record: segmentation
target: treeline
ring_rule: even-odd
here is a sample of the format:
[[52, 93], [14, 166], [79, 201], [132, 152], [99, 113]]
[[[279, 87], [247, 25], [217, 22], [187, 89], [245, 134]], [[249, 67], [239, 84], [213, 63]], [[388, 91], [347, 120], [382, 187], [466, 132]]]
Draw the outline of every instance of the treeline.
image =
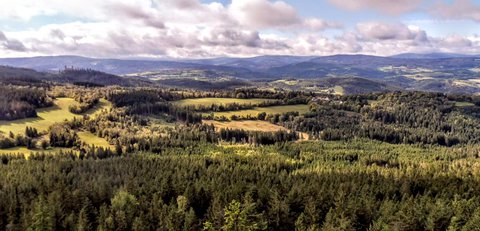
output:
[[227, 118], [227, 117], [223, 115], [221, 116], [217, 116], [216, 117], [214, 113], [205, 114], [203, 115], [203, 119], [207, 120], [224, 121], [230, 121], [253, 120], [258, 120], [267, 121], [271, 123], [278, 124], [283, 123], [298, 117], [301, 115], [298, 111], [291, 111], [293, 112], [278, 113], [270, 114], [272, 113], [267, 114], [266, 112], [261, 112], [256, 115], [246, 114], [248, 115], [238, 115], [234, 114]]
[[99, 103], [100, 99], [98, 95], [82, 94], [76, 94], [74, 98], [78, 103], [79, 104], [74, 104], [69, 106], [69, 111], [75, 114], [82, 114], [96, 106]]
[[134, 104], [130, 106], [126, 109], [127, 114], [134, 115], [134, 114], [145, 115], [154, 115], [163, 113], [169, 115], [173, 120], [183, 122], [189, 124], [202, 123], [202, 115], [197, 113], [193, 110], [189, 110], [188, 108], [178, 107], [170, 103], [164, 102], [157, 102], [155, 103], [140, 103]]
[[255, 88], [241, 88], [233, 90], [227, 90], [207, 91], [203, 92], [193, 91], [186, 91], [182, 92], [183, 98], [204, 98], [208, 97], [217, 98], [231, 98], [248, 99], [257, 98], [277, 100], [282, 100], [288, 104], [299, 104], [294, 101], [302, 101], [309, 98], [316, 96], [316, 94], [310, 92], [296, 91], [281, 91], [263, 90]]
[[52, 80], [60, 83], [69, 83], [76, 84], [80, 83], [84, 85], [90, 85], [97, 86], [101, 85], [106, 86], [115, 86], [113, 85], [128, 87], [139, 86], [144, 83], [140, 80], [130, 79], [90, 69], [80, 68], [73, 68], [75, 67], [67, 68], [60, 71]]
[[274, 132], [247, 131], [240, 129], [224, 129], [222, 128], [219, 133], [219, 138], [224, 141], [232, 143], [247, 143], [257, 145], [271, 145], [279, 143], [298, 140], [299, 138], [297, 133], [292, 131], [287, 131], [281, 130]]
[[22, 87], [6, 86], [0, 86], [0, 120], [12, 120], [32, 117], [36, 117], [36, 108], [48, 107], [53, 105], [53, 101], [47, 94], [45, 89], [41, 88]]
[[136, 104], [140, 104], [161, 102], [178, 100], [183, 99], [182, 93], [177, 93], [167, 90], [159, 89], [137, 88], [135, 89], [123, 89], [111, 92], [107, 95], [107, 99], [116, 107], [132, 106]]
[[304, 104], [308, 104], [310, 98], [299, 98], [297, 99], [284, 101], [282, 100], [267, 100], [262, 102], [256, 103], [233, 103], [221, 104], [213, 103], [209, 105], [195, 105], [185, 106], [185, 108], [192, 111], [203, 112], [218, 112], [235, 111], [252, 109], [256, 107], [269, 107], [274, 106], [291, 105]]

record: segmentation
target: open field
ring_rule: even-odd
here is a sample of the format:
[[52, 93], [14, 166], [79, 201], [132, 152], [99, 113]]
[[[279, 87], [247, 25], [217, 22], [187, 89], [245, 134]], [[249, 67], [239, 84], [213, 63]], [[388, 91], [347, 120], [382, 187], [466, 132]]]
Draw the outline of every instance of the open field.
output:
[[[309, 111], [309, 107], [310, 106], [301, 104], [302, 105], [287, 105], [283, 106], [261, 107], [257, 107], [253, 108], [255, 109], [224, 112], [215, 112], [213, 116], [218, 117], [224, 116], [228, 118], [229, 118], [233, 115], [242, 116], [257, 116], [259, 113], [264, 112], [268, 114], [279, 114], [288, 112], [297, 111], [301, 114], [304, 114]], [[208, 114], [210, 113], [206, 113], [204, 114]]]
[[79, 132], [77, 133], [81, 141], [84, 142], [89, 145], [93, 145], [97, 147], [110, 148], [112, 148], [113, 150], [114, 146], [110, 144], [109, 143], [109, 142], [103, 138], [96, 136], [96, 135], [89, 132]]
[[247, 99], [227, 98], [198, 98], [194, 99], [186, 99], [173, 102], [177, 105], [182, 106], [209, 106], [213, 104], [221, 104], [223, 105], [235, 103], [242, 104], [254, 104], [252, 105], [258, 104], [263, 102], [274, 101], [276, 100], [266, 99]]
[[33, 118], [29, 118], [11, 121], [0, 121], [0, 132], [7, 133], [12, 132], [16, 134], [23, 134], [27, 126], [35, 128], [40, 131], [44, 131], [48, 129], [48, 127], [58, 122], [62, 122], [66, 120], [70, 120], [74, 118], [82, 118], [83, 115], [87, 115], [94, 116], [102, 111], [102, 109], [108, 109], [111, 107], [111, 103], [107, 101], [102, 99], [99, 104], [82, 115], [78, 115], [74, 114], [69, 111], [69, 106], [76, 103], [76, 101], [70, 98], [59, 98], [54, 101], [55, 105], [51, 107], [39, 109], [37, 111], [37, 117]]

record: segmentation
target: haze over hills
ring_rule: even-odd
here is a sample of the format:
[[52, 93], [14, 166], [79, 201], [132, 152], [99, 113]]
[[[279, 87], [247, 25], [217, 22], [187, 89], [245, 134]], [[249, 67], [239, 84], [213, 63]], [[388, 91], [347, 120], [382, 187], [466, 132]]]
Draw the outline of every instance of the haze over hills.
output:
[[[28, 68], [34, 69], [38, 71], [45, 71], [49, 72], [61, 70], [67, 67], [85, 68], [92, 69], [114, 74], [127, 74], [167, 70], [190, 69], [202, 69], [216, 71], [222, 71], [240, 74], [248, 74], [269, 73], [277, 68], [286, 67], [294, 65], [307, 66], [314, 63], [317, 64], [346, 65], [350, 66], [345, 68], [355, 67], [362, 68], [377, 68], [385, 66], [396, 66], [423, 67], [435, 69], [442, 68], [473, 68], [479, 66], [479, 60], [480, 56], [473, 56], [457, 54], [431, 53], [433, 54], [401, 54], [390, 57], [363, 55], [305, 56], [263, 56], [248, 58], [223, 58], [207, 59], [185, 60], [141, 60], [137, 59], [133, 60], [123, 59], [100, 59], [77, 56], [51, 56], [16, 58], [0, 58], [0, 65]], [[333, 67], [325, 67], [330, 69]]]

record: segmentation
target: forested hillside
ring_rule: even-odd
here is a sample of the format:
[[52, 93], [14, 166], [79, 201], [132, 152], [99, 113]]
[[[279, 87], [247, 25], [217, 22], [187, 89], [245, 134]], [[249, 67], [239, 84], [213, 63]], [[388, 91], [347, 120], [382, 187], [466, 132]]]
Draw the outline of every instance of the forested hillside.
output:
[[17, 87], [10, 87], [0, 86], [0, 120], [11, 120], [37, 116], [36, 115], [36, 108], [46, 107], [52, 105], [52, 99], [47, 96], [45, 89], [39, 88]]
[[322, 140], [345, 140], [362, 137], [392, 143], [419, 144], [433, 144], [451, 146], [458, 144], [479, 144], [480, 130], [479, 98], [475, 96], [457, 95], [448, 95], [436, 93], [408, 92], [391, 93], [349, 96], [338, 96], [327, 99], [320, 97], [311, 104], [312, 111], [302, 116], [284, 116], [278, 123], [295, 130], [306, 132]]

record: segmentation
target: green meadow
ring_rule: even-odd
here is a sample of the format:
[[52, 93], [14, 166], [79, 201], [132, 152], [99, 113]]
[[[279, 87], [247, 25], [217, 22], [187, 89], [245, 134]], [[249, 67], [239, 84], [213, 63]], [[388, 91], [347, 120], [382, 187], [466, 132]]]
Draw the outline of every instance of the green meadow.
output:
[[55, 105], [51, 107], [38, 109], [37, 112], [37, 117], [33, 118], [29, 118], [16, 120], [12, 121], [0, 121], [0, 132], [7, 134], [12, 131], [15, 134], [24, 134], [26, 126], [35, 128], [39, 131], [46, 131], [49, 127], [55, 123], [62, 122], [66, 120], [70, 120], [74, 118], [81, 118], [85, 115], [94, 116], [101, 112], [103, 109], [107, 109], [111, 108], [111, 103], [106, 100], [101, 100], [98, 105], [81, 115], [72, 114], [69, 110], [69, 106], [77, 103], [74, 99], [68, 98], [59, 98], [54, 101]]
[[109, 143], [108, 141], [103, 138], [99, 137], [92, 133], [88, 132], [83, 132], [83, 131], [77, 133], [81, 141], [84, 142], [89, 145], [93, 145], [97, 147], [110, 148], [114, 148], [114, 146], [110, 144]]

